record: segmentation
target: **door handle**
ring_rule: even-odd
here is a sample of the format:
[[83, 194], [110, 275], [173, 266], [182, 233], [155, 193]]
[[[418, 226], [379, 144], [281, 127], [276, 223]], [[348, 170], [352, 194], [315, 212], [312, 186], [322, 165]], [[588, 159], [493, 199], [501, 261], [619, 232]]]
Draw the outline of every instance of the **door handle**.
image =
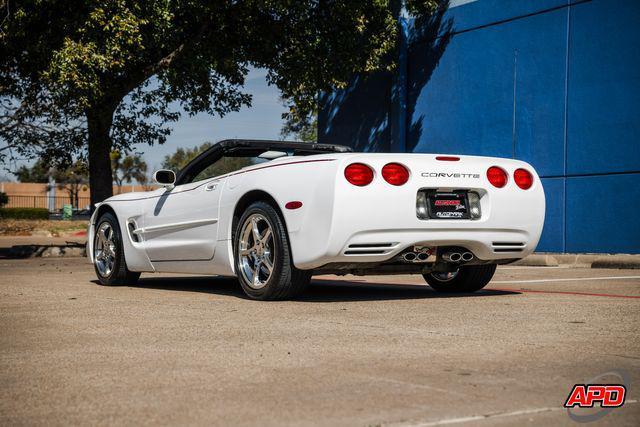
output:
[[213, 182], [215, 183], [210, 183], [205, 186], [205, 190], [208, 191], [212, 191], [216, 189], [218, 184], [217, 182]]

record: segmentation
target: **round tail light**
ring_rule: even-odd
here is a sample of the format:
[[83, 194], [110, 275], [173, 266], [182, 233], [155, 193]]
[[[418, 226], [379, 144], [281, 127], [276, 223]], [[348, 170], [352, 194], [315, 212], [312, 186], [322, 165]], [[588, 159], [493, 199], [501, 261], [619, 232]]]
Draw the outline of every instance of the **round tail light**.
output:
[[409, 177], [409, 172], [406, 167], [400, 164], [396, 163], [390, 163], [385, 165], [382, 169], [382, 175], [385, 181], [392, 185], [399, 186], [404, 184], [408, 181]]
[[501, 188], [505, 186], [507, 182], [507, 173], [502, 169], [495, 166], [491, 166], [487, 171], [487, 177], [490, 183], [497, 188]]
[[525, 190], [530, 188], [533, 184], [533, 178], [532, 174], [528, 171], [524, 169], [517, 169], [514, 173], [514, 180], [517, 186]]
[[345, 177], [347, 181], [354, 185], [359, 186], [365, 186], [371, 183], [374, 177], [373, 170], [368, 166], [364, 164], [360, 163], [353, 163], [346, 167], [344, 173]]

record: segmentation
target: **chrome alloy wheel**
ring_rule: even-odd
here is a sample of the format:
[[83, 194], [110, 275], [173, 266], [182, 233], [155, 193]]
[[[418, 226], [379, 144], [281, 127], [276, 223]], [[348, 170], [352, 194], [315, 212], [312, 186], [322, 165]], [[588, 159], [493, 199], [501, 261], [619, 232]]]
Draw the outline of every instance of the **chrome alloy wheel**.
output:
[[109, 277], [114, 268], [117, 252], [117, 247], [114, 239], [115, 235], [113, 228], [109, 222], [104, 222], [99, 226], [94, 239], [94, 262], [97, 268], [98, 273], [103, 277]]
[[448, 282], [452, 280], [458, 275], [459, 271], [459, 269], [456, 270], [452, 272], [439, 272], [431, 273], [431, 276], [435, 278], [437, 280], [443, 282]]
[[241, 234], [239, 244], [240, 267], [243, 278], [248, 285], [254, 289], [261, 289], [266, 285], [270, 278], [274, 267], [275, 249], [275, 241], [273, 237], [272, 226], [267, 218], [260, 214], [253, 214], [246, 219], [241, 229]]

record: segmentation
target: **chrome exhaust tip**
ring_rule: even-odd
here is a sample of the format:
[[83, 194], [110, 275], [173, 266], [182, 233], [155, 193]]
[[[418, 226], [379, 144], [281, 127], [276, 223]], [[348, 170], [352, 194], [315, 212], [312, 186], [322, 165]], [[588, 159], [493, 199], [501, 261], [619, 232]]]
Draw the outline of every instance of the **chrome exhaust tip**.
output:
[[417, 260], [421, 262], [424, 262], [428, 260], [429, 254], [428, 254], [424, 252], [421, 252], [417, 254]]
[[442, 259], [448, 262], [457, 263], [461, 261], [462, 257], [461, 253], [455, 252], [448, 253], [450, 252], [442, 254]]
[[463, 252], [461, 256], [463, 261], [468, 262], [472, 260], [473, 260], [474, 256], [473, 253], [469, 252]]
[[416, 254], [413, 252], [408, 252], [403, 255], [403, 259], [408, 262], [414, 262], [416, 258]]

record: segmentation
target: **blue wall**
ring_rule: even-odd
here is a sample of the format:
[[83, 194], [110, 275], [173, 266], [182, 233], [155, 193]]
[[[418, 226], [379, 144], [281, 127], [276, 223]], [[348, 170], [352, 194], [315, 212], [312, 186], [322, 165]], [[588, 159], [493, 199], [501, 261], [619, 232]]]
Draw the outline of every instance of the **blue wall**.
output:
[[517, 158], [530, 162], [542, 177], [547, 197], [547, 217], [538, 251], [640, 253], [640, 47], [640, 0], [452, 0], [449, 8], [424, 22], [403, 21], [404, 39], [398, 72], [356, 77], [350, 88], [322, 96], [319, 120], [319, 141], [346, 144], [363, 151], [432, 152], [486, 155]]

